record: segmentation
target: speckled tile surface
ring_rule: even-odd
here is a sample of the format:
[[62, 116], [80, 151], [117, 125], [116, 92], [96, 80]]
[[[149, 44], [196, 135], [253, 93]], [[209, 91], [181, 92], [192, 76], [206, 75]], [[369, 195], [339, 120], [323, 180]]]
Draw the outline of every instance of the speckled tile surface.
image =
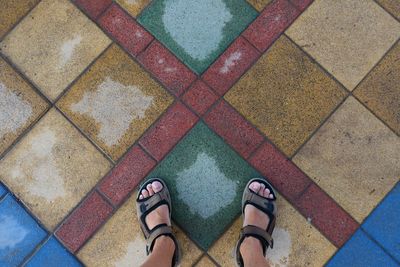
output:
[[400, 139], [362, 105], [351, 96], [345, 102], [319, 130], [294, 158], [294, 162], [303, 170], [359, 222], [363, 220], [391, 189], [400, 178]]
[[44, 99], [40, 97], [28, 83], [7, 63], [2, 59], [0, 59], [0, 155], [17, 139], [20, 134], [46, 110], [47, 104]]
[[244, 0], [207, 0], [203, 1], [191, 0], [156, 0], [139, 16], [138, 21], [185, 63], [188, 66], [197, 73], [201, 73], [226, 49], [230, 42], [236, 38], [257, 15], [257, 11]]
[[105, 36], [100, 30], [72, 4], [66, 0], [43, 0], [0, 44], [1, 51], [15, 63], [22, 71], [27, 76], [38, 86], [40, 90], [53, 101], [92, 61], [97, 56], [110, 44], [110, 39]]
[[248, 2], [258, 11], [262, 11], [266, 5], [267, 5], [273, 1], [271, 0], [247, 0], [247, 2]]
[[134, 17], [137, 17], [143, 9], [147, 7], [151, 1], [152, 0], [116, 0], [116, 2], [120, 4], [128, 13]]
[[382, 7], [392, 14], [392, 15], [398, 19], [400, 19], [400, 2], [396, 0], [377, 0], [378, 3], [382, 5]]
[[0, 161], [0, 178], [28, 207], [42, 222], [49, 230], [53, 230], [56, 226], [78, 203], [81, 199], [111, 167], [109, 162], [56, 110], [52, 108], [38, 123], [8, 155]]
[[116, 161], [143, 133], [160, 115], [172, 102], [173, 98], [121, 49], [116, 45], [112, 45], [91, 67], [87, 73], [80, 78], [57, 104], [65, 114], [74, 122]]
[[373, 1], [321, 0], [316, 0], [288, 30], [286, 33], [306, 51], [312, 55], [321, 65], [341, 82], [347, 89], [352, 90], [372, 68], [389, 48], [400, 36], [400, 23], [394, 19]]
[[233, 105], [247, 119], [254, 124], [280, 148], [290, 157], [295, 151], [319, 125], [322, 121], [339, 103], [345, 97], [345, 91], [321, 69], [315, 64], [298, 48], [287, 38], [287, 37], [282, 36], [267, 53], [263, 55], [255, 65], [240, 79], [226, 95], [225, 99]]

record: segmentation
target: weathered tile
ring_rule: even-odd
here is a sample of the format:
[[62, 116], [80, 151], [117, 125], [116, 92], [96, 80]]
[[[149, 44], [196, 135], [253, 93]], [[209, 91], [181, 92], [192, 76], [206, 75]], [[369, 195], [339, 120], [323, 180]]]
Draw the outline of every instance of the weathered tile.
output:
[[[101, 267], [112, 266], [138, 266], [145, 261], [146, 255], [146, 244], [137, 219], [136, 214], [135, 202], [136, 198], [136, 191], [127, 201], [79, 252], [78, 256], [86, 266], [97, 266]], [[175, 232], [182, 249], [183, 255], [181, 267], [191, 266], [200, 257], [201, 251], [174, 225]]]
[[263, 132], [287, 155], [292, 155], [296, 150], [320, 124], [325, 117], [332, 111], [345, 96], [345, 91], [327, 75], [287, 38], [282, 36], [267, 53], [263, 55], [260, 59], [234, 86], [224, 97], [251, 122]]
[[0, 154], [4, 152], [16, 139], [19, 135], [43, 113], [47, 107], [47, 103], [38, 95], [34, 92], [33, 88], [20, 77], [4, 60], [0, 59]]
[[154, 38], [133, 19], [128, 15], [117, 5], [113, 4], [99, 19], [98, 21], [102, 28], [115, 38], [131, 55], [136, 56], [145, 49]]
[[102, 198], [98, 192], [94, 191], [80, 205], [63, 223], [56, 233], [57, 237], [67, 246], [69, 250], [75, 253], [83, 244], [105, 221], [114, 208]]
[[329, 262], [326, 266], [328, 267], [351, 266], [382, 266], [393, 267], [400, 266], [396, 262], [361, 230], [359, 230], [345, 245]]
[[110, 168], [110, 163], [56, 110], [52, 108], [35, 126], [0, 162], [0, 178], [28, 207], [41, 221], [49, 230], [53, 229]]
[[153, 1], [149, 7], [144, 10], [138, 18], [139, 22], [176, 55], [187, 65], [197, 73], [202, 73], [226, 48], [246, 27], [258, 14], [246, 1], [240, 0], [206, 0], [202, 1], [192, 0], [181, 0], [177, 1], [167, 0], [160, 0], [158, 1]]
[[325, 0], [316, 0], [286, 32], [293, 40], [313, 57], [328, 71], [350, 90], [353, 90], [355, 87], [375, 64], [400, 36], [400, 23], [395, 20], [373, 1], [353, 1], [339, 0], [335, 1]]
[[261, 134], [232, 108], [225, 101], [221, 101], [210, 111], [204, 119], [207, 124], [241, 155], [245, 158], [248, 158], [253, 151], [263, 142], [264, 138]]
[[247, 2], [249, 2], [256, 10], [261, 11], [265, 8], [264, 7], [272, 2], [272, 0], [247, 0]]
[[102, 33], [102, 31], [83, 14], [71, 3], [67, 0], [43, 0], [36, 7], [3, 41], [0, 45], [1, 51], [8, 57], [53, 101], [93, 60], [97, 56], [108, 46], [111, 41]]
[[209, 108], [217, 101], [219, 97], [212, 91], [210, 87], [201, 80], [197, 80], [185, 94], [182, 98], [183, 101], [196, 112], [200, 115], [204, 115]]
[[220, 95], [225, 94], [231, 87], [240, 77], [254, 62], [260, 55], [258, 51], [243, 37], [239, 36], [228, 48], [207, 70], [202, 76], [203, 80], [208, 84]]
[[376, 1], [380, 4], [388, 11], [394, 16], [398, 19], [400, 19], [400, 2], [397, 0], [378, 0]]
[[393, 129], [399, 134], [400, 134], [400, 75], [400, 44], [397, 44], [378, 65], [362, 82], [356, 89], [354, 92], [355, 96], [371, 109], [375, 114], [383, 120]]
[[37, 223], [17, 202], [11, 195], [7, 195], [4, 199], [0, 201], [0, 266], [19, 266], [27, 255], [32, 252], [37, 245], [45, 238], [47, 234]]
[[188, 234], [197, 244], [205, 250], [222, 234], [225, 228], [240, 212], [241, 193], [247, 181], [251, 178], [260, 176], [258, 172], [253, 169], [237, 154], [203, 123], [199, 122], [187, 135], [147, 177], [162, 177], [167, 183], [172, 194], [173, 212], [173, 218]]
[[[266, 257], [272, 267], [287, 266], [323, 266], [326, 261], [332, 256], [336, 249], [328, 240], [324, 238], [321, 234], [284, 199], [278, 196], [277, 203], [278, 207], [277, 224], [272, 236], [274, 239], [274, 248], [267, 251]], [[239, 217], [231, 227], [210, 249], [209, 254], [222, 266], [234, 266], [235, 262], [234, 255], [234, 250], [242, 225], [242, 219]]]
[[30, 267], [48, 266], [69, 267], [78, 267], [82, 266], [79, 261], [75, 257], [75, 256], [68, 252], [65, 248], [55, 237], [51, 237], [34, 255], [27, 263], [25, 266]]
[[206, 256], [203, 256], [199, 262], [194, 266], [196, 267], [216, 267], [216, 265], [211, 261], [209, 257], [205, 255]]
[[102, 13], [103, 13], [112, 2], [112, 0], [74, 0], [76, 4], [86, 12], [91, 18], [95, 19]]
[[298, 16], [299, 12], [288, 0], [276, 0], [266, 7], [263, 11], [251, 25], [244, 31], [243, 36], [248, 40], [260, 51], [264, 51], [268, 49], [272, 44], [294, 20]]
[[371, 214], [365, 221], [362, 227], [367, 232], [378, 242], [385, 248], [387, 252], [400, 261], [400, 251], [399, 247], [400, 241], [400, 208], [400, 183], [398, 183], [379, 205]]
[[2, 0], [0, 3], [1, 8], [0, 11], [0, 37], [7, 33], [12, 27], [14, 25], [32, 8], [41, 0], [20, 0], [16, 1]]
[[124, 9], [128, 11], [128, 13], [134, 17], [137, 17], [142, 10], [152, 1], [150, 0], [116, 0]]
[[365, 218], [377, 204], [389, 191], [399, 179], [400, 173], [400, 139], [358, 102], [353, 97], [349, 97], [343, 104], [326, 122], [294, 158], [294, 162], [359, 222]]
[[123, 51], [116, 45], [112, 45], [71, 88], [68, 92], [57, 104], [64, 113], [86, 133], [115, 160], [121, 157], [124, 152], [129, 148], [172, 102], [173, 98], [136, 63]]

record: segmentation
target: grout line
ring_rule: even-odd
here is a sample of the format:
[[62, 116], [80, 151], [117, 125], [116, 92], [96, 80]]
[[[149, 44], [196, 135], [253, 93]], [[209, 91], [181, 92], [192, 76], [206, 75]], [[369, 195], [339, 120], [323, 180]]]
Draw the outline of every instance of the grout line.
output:
[[49, 241], [52, 236], [53, 235], [48, 233], [46, 237], [38, 243], [35, 247], [29, 254], [25, 256], [23, 260], [18, 266], [26, 266], [26, 265], [43, 246]]
[[207, 251], [205, 254], [206, 258], [207, 256], [209, 260], [214, 263], [217, 267], [221, 267], [221, 265], [210, 255], [209, 254]]
[[400, 19], [399, 19], [391, 12], [384, 6], [376, 0], [373, 0], [375, 3], [376, 4], [381, 8], [387, 13], [395, 20], [400, 23]]

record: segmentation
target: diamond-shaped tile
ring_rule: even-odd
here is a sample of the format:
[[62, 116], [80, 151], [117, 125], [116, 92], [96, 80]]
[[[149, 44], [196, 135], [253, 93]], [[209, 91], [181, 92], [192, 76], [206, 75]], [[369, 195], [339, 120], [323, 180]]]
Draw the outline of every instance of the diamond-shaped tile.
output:
[[326, 122], [294, 158], [294, 162], [360, 223], [389, 191], [400, 178], [400, 139], [357, 101], [353, 97], [349, 97], [343, 104]]
[[173, 206], [173, 218], [179, 226], [186, 230], [190, 237], [200, 245], [203, 249], [207, 249], [223, 232], [225, 228], [240, 212], [240, 204], [243, 188], [249, 179], [260, 175], [203, 123], [199, 122], [187, 135], [148, 177], [160, 177], [165, 179], [171, 191]]
[[151, 0], [116, 0], [126, 11], [134, 17], [138, 16], [143, 9], [149, 4]]
[[0, 179], [6, 183], [12, 192], [16, 194], [41, 221], [47, 228], [52, 230], [96, 183], [110, 169], [110, 163], [94, 148], [92, 144], [88, 141], [56, 110], [52, 109], [34, 127], [0, 162]]
[[0, 57], [0, 154], [4, 152], [30, 124], [36, 120], [44, 111], [47, 107], [47, 103], [38, 95], [34, 91], [32, 87], [22, 78], [2, 59]]
[[0, 45], [1, 51], [15, 63], [52, 101], [92, 62], [92, 60], [97, 56], [108, 46], [111, 41], [104, 35], [100, 29], [83, 14], [72, 4], [66, 0], [44, 0], [6, 37]]
[[6, 267], [20, 266], [25, 257], [34, 250], [35, 247], [45, 238], [47, 234], [37, 223], [17, 202], [11, 195], [7, 195], [4, 199], [0, 201], [0, 266], [8, 266]]
[[267, 53], [263, 55], [257, 63], [243, 76], [225, 96], [228, 101], [250, 121], [254, 124], [288, 155], [292, 155], [295, 151], [308, 137], [322, 121], [336, 106], [345, 97], [345, 91], [326, 74], [286, 37], [282, 36]]
[[214, 264], [209, 257], [205, 256], [203, 256], [199, 262], [194, 266], [197, 267], [215, 267], [218, 266]]
[[202, 73], [226, 48], [246, 27], [258, 14], [245, 0], [205, 0], [201, 1], [193, 0], [157, 0], [152, 2], [150, 6], [144, 10], [138, 19], [140, 23], [152, 33], [159, 40], [172, 51], [184, 62], [197, 73]]
[[400, 63], [400, 44], [398, 43], [361, 83], [354, 92], [357, 98], [358, 98], [400, 135]]
[[108, 153], [116, 160], [129, 148], [172, 102], [173, 98], [121, 49], [116, 45], [112, 45], [99, 59], [73, 86], [67, 94], [57, 104], [78, 126], [92, 138]]
[[400, 24], [373, 1], [321, 0], [316, 0], [287, 31], [288, 35], [351, 91], [355, 87], [383, 55], [400, 36]]
[[[78, 256], [86, 266], [97, 266], [101, 267], [110, 266], [138, 266], [145, 261], [146, 255], [146, 242], [140, 229], [140, 226], [136, 216], [136, 210], [135, 206], [136, 196], [136, 191], [131, 198], [123, 205], [94, 237], [79, 251]], [[181, 266], [184, 267], [193, 265], [201, 255], [201, 251], [190, 241], [184, 233], [175, 226], [172, 226], [175, 230], [177, 238], [181, 246], [183, 256]]]
[[[272, 236], [274, 239], [274, 247], [268, 250], [266, 257], [272, 267], [287, 266], [323, 266], [326, 261], [334, 254], [336, 248], [323, 236], [283, 198], [278, 196], [277, 205], [278, 209], [277, 224]], [[235, 222], [221, 238], [210, 249], [209, 254], [222, 266], [235, 266], [234, 251], [242, 224], [242, 219], [238, 218]]]
[[8, 31], [11, 29], [14, 24], [18, 22], [18, 20], [22, 17], [36, 4], [41, 0], [2, 0], [0, 4], [1, 8], [0, 9], [0, 37], [4, 35]]
[[268, 5], [273, 0], [247, 0], [247, 2], [249, 2], [253, 7], [259, 11], [262, 11], [266, 5]]

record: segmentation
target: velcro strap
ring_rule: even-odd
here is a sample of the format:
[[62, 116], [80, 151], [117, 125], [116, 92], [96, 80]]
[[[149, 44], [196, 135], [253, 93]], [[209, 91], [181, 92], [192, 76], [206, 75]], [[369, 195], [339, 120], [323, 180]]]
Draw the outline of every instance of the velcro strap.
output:
[[147, 245], [148, 253], [150, 253], [151, 252], [153, 248], [154, 242], [157, 238], [163, 235], [171, 236], [173, 235], [171, 227], [165, 224], [161, 224], [163, 225], [159, 225], [151, 231], [150, 235], [147, 240]]
[[154, 206], [158, 205], [162, 200], [168, 201], [168, 197], [166, 189], [161, 191], [155, 194], [147, 199], [143, 201], [141, 201], [140, 208], [140, 209], [142, 213], [147, 215], [147, 211], [152, 210]]
[[[263, 245], [269, 245], [272, 249], [273, 247], [273, 239], [269, 233], [261, 228], [256, 226], [250, 225], [246, 225], [248, 226], [243, 227], [241, 231], [241, 233], [244, 237], [249, 236], [255, 237], [261, 241]], [[265, 248], [262, 249], [265, 251]]]

